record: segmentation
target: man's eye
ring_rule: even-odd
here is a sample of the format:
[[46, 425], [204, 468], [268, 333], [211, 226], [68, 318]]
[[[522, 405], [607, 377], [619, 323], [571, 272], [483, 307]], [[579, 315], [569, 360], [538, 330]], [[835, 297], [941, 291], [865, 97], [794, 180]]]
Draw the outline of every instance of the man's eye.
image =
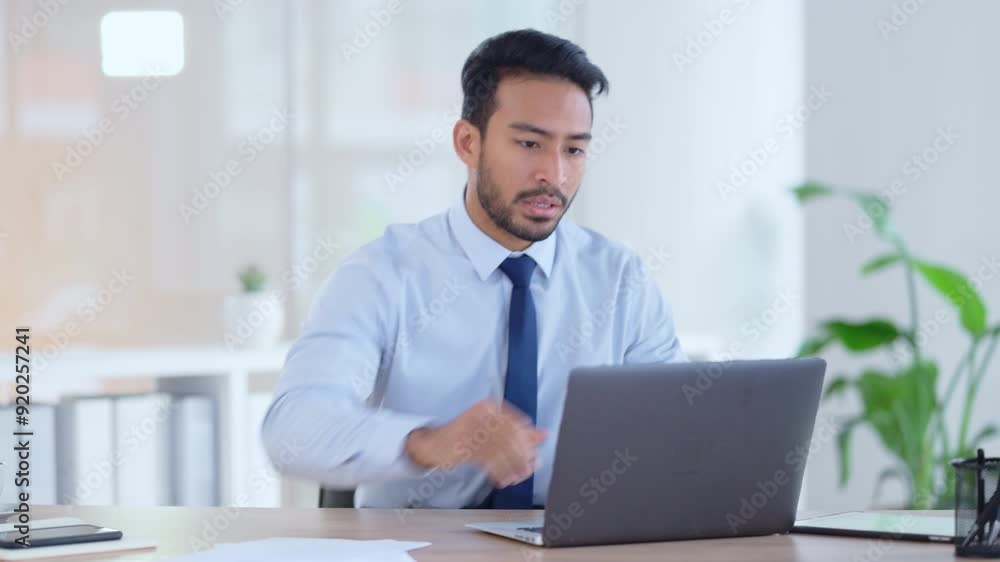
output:
[[518, 141], [520, 145], [524, 147], [529, 149], [538, 147], [539, 146], [537, 142], [535, 141], [528, 140], [524, 140], [522, 141]]
[[577, 147], [570, 147], [569, 150], [570, 154], [579, 156], [584, 154], [585, 150], [581, 148]]

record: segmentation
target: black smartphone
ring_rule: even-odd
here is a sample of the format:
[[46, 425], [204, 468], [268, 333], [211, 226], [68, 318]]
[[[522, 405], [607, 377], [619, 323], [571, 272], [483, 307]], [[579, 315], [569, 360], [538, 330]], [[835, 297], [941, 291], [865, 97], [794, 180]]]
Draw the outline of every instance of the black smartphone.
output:
[[[122, 532], [118, 530], [91, 525], [74, 525], [68, 526], [44, 528], [31, 530], [27, 537], [28, 547], [40, 547], [122, 539]], [[0, 548], [11, 549], [18, 549], [25, 548], [22, 544], [14, 541], [23, 537], [21, 533], [17, 531], [0, 532]]]

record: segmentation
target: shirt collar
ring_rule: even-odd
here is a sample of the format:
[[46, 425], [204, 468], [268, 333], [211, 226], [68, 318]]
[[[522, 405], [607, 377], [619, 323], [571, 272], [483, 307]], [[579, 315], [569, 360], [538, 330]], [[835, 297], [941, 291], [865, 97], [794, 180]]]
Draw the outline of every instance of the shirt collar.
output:
[[455, 237], [476, 270], [481, 280], [486, 280], [499, 266], [504, 260], [513, 255], [527, 254], [534, 260], [545, 276], [549, 277], [553, 266], [558, 228], [547, 239], [532, 244], [522, 252], [512, 252], [491, 238], [472, 222], [465, 205], [464, 189], [462, 197], [448, 212], [448, 221]]

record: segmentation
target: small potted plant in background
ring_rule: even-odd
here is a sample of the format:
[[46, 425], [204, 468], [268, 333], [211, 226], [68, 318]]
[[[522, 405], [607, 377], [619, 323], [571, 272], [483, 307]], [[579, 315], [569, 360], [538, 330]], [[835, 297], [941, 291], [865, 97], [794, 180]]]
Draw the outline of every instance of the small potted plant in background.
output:
[[226, 297], [224, 308], [225, 344], [232, 349], [239, 348], [265, 348], [277, 344], [281, 339], [283, 333], [285, 318], [284, 304], [278, 292], [267, 290], [267, 276], [257, 266], [251, 265], [239, 272], [239, 280], [243, 291], [239, 294]]

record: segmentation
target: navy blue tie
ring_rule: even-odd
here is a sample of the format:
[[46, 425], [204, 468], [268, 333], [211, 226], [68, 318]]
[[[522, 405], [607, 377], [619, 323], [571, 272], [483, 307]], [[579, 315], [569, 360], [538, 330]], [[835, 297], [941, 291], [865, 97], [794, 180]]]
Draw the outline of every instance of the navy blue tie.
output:
[[[504, 398], [531, 419], [533, 425], [537, 424], [537, 375], [538, 341], [535, 309], [530, 291], [530, 280], [536, 265], [531, 257], [524, 255], [516, 258], [507, 258], [499, 267], [513, 282], [509, 316], [508, 361], [505, 383]], [[496, 509], [531, 509], [533, 504], [533, 476], [515, 485], [494, 491], [492, 506]]]

